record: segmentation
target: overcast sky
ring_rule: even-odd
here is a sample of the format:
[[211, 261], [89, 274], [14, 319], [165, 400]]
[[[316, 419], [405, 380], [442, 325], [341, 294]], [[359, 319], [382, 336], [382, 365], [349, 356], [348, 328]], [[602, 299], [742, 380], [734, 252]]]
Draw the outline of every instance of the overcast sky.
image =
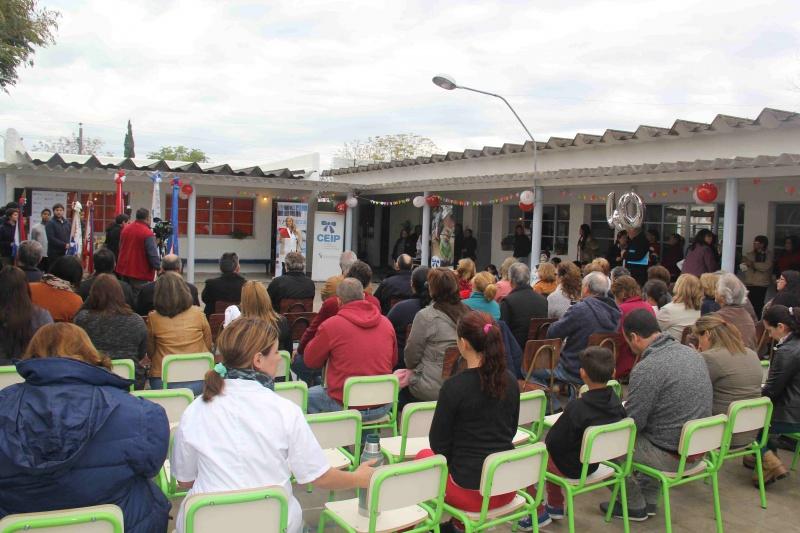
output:
[[446, 92], [430, 83], [433, 74], [448, 73], [462, 84], [506, 95], [538, 140], [581, 133], [600, 133], [607, 128], [634, 130], [638, 124], [670, 127], [676, 118], [710, 122], [717, 113], [753, 117], [765, 106], [800, 111], [800, 0], [674, 0], [598, 1], [586, 0], [477, 2], [461, 1], [388, 1], [80, 0], [39, 0], [41, 4], [63, 13], [54, 46], [37, 52], [34, 67], [21, 69], [19, 82], [7, 95], [0, 93], [0, 128], [16, 127], [27, 144], [71, 134], [82, 120], [86, 135], [105, 140], [105, 149], [121, 155], [127, 119], [132, 119], [138, 157], [163, 145], [183, 144], [205, 150], [215, 162], [244, 161], [262, 163], [320, 151], [324, 169], [344, 141], [383, 134], [411, 132], [432, 138], [442, 152], [524, 141], [524, 133], [500, 101], [465, 91]]

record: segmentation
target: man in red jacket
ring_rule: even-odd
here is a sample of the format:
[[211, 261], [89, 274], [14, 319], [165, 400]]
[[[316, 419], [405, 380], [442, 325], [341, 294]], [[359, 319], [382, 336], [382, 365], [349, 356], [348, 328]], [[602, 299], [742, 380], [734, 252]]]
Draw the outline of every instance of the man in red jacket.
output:
[[126, 281], [130, 284], [136, 295], [142, 286], [154, 280], [156, 272], [160, 267], [160, 259], [154, 234], [149, 225], [149, 211], [143, 207], [136, 211], [136, 219], [134, 223], [126, 225], [121, 233], [116, 272]]
[[[360, 281], [353, 278], [345, 278], [337, 288], [337, 297], [340, 303], [338, 313], [320, 325], [317, 335], [307, 344], [304, 356], [305, 364], [311, 368], [322, 368], [327, 361], [327, 388], [316, 386], [309, 388], [308, 413], [330, 412], [342, 410], [344, 382], [350, 377], [392, 374], [398, 355], [394, 328], [374, 304], [364, 299], [364, 291]], [[380, 418], [389, 411], [392, 405], [382, 405], [362, 410], [362, 420], [369, 421]]]

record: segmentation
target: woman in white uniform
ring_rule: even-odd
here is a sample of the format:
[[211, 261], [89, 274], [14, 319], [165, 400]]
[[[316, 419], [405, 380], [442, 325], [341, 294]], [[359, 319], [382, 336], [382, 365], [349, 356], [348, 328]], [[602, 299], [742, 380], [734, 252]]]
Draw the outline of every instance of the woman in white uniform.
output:
[[[195, 400], [184, 413], [176, 431], [171, 464], [180, 487], [192, 494], [281, 486], [286, 492], [289, 502], [288, 533], [300, 533], [302, 528], [302, 512], [299, 504], [292, 494], [291, 476], [300, 484], [312, 483], [320, 489], [340, 489], [367, 488], [374, 468], [362, 464], [354, 473], [331, 469], [300, 408], [273, 392], [273, 380], [280, 358], [277, 352], [278, 332], [274, 325], [261, 319], [241, 317], [230, 324], [220, 335], [217, 346], [223, 361], [206, 374], [203, 396]], [[176, 524], [178, 533], [182, 533], [184, 526], [184, 510], [182, 505]]]

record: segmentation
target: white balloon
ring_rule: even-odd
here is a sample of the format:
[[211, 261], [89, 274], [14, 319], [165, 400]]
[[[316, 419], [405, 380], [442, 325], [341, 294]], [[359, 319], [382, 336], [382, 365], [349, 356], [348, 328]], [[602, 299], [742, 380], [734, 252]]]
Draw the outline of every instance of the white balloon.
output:
[[426, 203], [425, 197], [423, 196], [417, 196], [413, 198], [412, 202], [414, 206], [418, 208], [422, 208]]
[[524, 190], [520, 195], [520, 203], [528, 205], [533, 204], [534, 200], [534, 195], [533, 191], [529, 190]]
[[350, 208], [354, 208], [357, 207], [358, 203], [358, 199], [354, 197], [350, 197], [345, 201], [346, 205]]

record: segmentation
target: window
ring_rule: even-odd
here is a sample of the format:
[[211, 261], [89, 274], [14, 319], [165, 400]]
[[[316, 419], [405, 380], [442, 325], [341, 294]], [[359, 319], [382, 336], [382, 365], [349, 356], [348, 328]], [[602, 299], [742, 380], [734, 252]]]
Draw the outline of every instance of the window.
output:
[[[554, 255], [568, 255], [568, 244], [570, 209], [570, 205], [543, 205], [541, 251], [548, 251]], [[530, 236], [532, 216], [532, 212], [524, 212], [517, 206], [509, 206], [508, 211], [508, 234], [513, 235], [515, 226], [523, 224], [527, 234]]]
[[791, 204], [781, 203], [774, 206], [775, 220], [774, 243], [774, 249], [783, 251], [785, 239], [790, 236], [800, 236], [800, 204]]
[[[80, 201], [84, 209], [82, 213], [82, 219], [86, 220], [86, 212], [87, 202], [91, 200], [94, 205], [94, 225], [93, 232], [98, 233], [105, 232], [106, 228], [112, 224], [116, 216], [116, 192], [67, 192], [66, 218], [71, 219], [73, 215], [72, 205], [76, 200]], [[123, 192], [124, 205], [128, 206], [129, 193]]]
[[[251, 198], [233, 198], [198, 196], [196, 202], [196, 224], [195, 231], [197, 235], [230, 236], [235, 232], [251, 238], [254, 234], [254, 216], [255, 200]], [[178, 206], [178, 235], [183, 236], [187, 234], [188, 200], [179, 199]], [[171, 217], [172, 195], [167, 193], [164, 209], [164, 216], [168, 221]]]

